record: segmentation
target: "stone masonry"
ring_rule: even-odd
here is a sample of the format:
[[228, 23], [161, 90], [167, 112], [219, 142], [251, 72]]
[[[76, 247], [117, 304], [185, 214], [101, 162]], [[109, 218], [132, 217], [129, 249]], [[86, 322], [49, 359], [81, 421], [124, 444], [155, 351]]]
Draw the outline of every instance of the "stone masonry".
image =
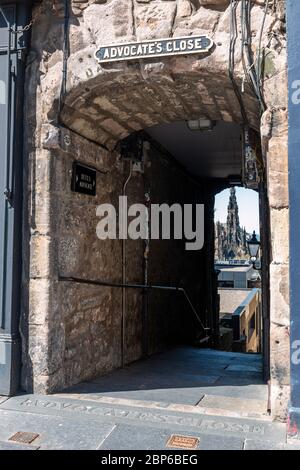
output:
[[[43, 393], [55, 390], [120, 365], [120, 345], [114, 338], [114, 326], [120, 320], [113, 312], [120, 311], [120, 297], [108, 289], [103, 293], [92, 287], [82, 288], [88, 295], [81, 295], [81, 289], [72, 285], [67, 287], [57, 280], [60, 271], [117, 280], [120, 271], [120, 246], [97, 251], [94, 235], [94, 203], [84, 204], [68, 192], [71, 159], [78, 158], [97, 167], [102, 174], [98, 202], [108, 197], [113, 201], [120, 192], [126, 170], [120, 167], [115, 149], [118, 141], [135, 131], [160, 123], [197, 118], [202, 114], [213, 120], [242, 122], [241, 110], [228, 75], [228, 64], [230, 33], [230, 0], [73, 0], [70, 4], [68, 44], [64, 43], [64, 1], [45, 0], [35, 6], [31, 48], [28, 58], [26, 84], [26, 137], [28, 168], [25, 174], [26, 228], [23, 240], [31, 247], [24, 270], [22, 334], [24, 338], [23, 366], [23, 386]], [[241, 57], [240, 37], [236, 43], [234, 78], [241, 91], [250, 126], [261, 132], [271, 220], [270, 239], [272, 261], [270, 268], [272, 409], [274, 418], [284, 419], [289, 391], [289, 326], [288, 269], [289, 257], [288, 234], [287, 103], [287, 78], [284, 0], [271, 1], [265, 20], [261, 46], [264, 52], [263, 87], [266, 110], [261, 120], [257, 101], [246, 76]], [[188, 56], [99, 65], [94, 55], [99, 45], [157, 38], [186, 36], [194, 34], [208, 34], [216, 45], [207, 56]], [[251, 16], [252, 48], [255, 59], [258, 55], [260, 31], [264, 15], [264, 0], [252, 1]], [[132, 325], [137, 328], [141, 300], [138, 294], [131, 294]], [[140, 340], [128, 341], [129, 361], [141, 356]], [[67, 49], [67, 82], [63, 88], [63, 51]], [[62, 125], [69, 129], [71, 140], [71, 152], [66, 147]], [[130, 268], [130, 276], [138, 280], [141, 260], [137, 269]], [[140, 179], [135, 190], [143, 194], [143, 187]], [[238, 32], [241, 27], [238, 7]], [[132, 338], [140, 335], [132, 329]], [[91, 318], [90, 326], [86, 325], [86, 318]]]

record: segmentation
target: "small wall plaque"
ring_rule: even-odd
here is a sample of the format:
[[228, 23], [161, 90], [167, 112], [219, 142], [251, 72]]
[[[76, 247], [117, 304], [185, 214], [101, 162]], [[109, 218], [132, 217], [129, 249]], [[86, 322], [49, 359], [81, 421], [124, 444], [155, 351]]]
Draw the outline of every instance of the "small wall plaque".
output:
[[73, 162], [72, 186], [72, 191], [79, 193], [95, 196], [96, 194], [96, 182], [97, 174], [96, 170], [90, 167], [84, 165], [78, 162]]
[[140, 42], [125, 43], [102, 46], [96, 51], [95, 55], [99, 63], [108, 63], [117, 61], [132, 60], [136, 60], [144, 58], [148, 59], [152, 58], [174, 56], [178, 55], [199, 54], [208, 53], [214, 45], [213, 41], [208, 36], [190, 36], [186, 37], [172, 38], [153, 40], [148, 40]]

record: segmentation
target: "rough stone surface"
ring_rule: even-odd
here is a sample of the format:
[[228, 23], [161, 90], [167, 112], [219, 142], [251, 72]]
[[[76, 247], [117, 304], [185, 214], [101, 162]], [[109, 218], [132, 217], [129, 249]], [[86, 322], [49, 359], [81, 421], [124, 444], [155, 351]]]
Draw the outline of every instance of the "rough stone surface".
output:
[[[46, 0], [33, 12], [37, 18], [32, 31], [32, 45], [28, 58], [26, 85], [26, 120], [25, 133], [29, 163], [24, 175], [26, 195], [24, 243], [31, 247], [24, 260], [22, 336], [23, 340], [23, 383], [25, 388], [46, 392], [73, 383], [120, 364], [119, 317], [121, 296], [108, 289], [102, 293], [96, 288], [61, 284], [57, 274], [75, 274], [120, 280], [120, 245], [107, 244], [105, 249], [99, 250], [95, 236], [95, 203], [70, 193], [71, 160], [77, 158], [100, 169], [98, 202], [117, 199], [126, 171], [118, 164], [114, 150], [118, 141], [135, 131], [158, 123], [197, 118], [203, 114], [213, 120], [242, 122], [241, 112], [228, 75], [230, 12], [228, 0], [132, 0], [74, 0], [71, 5], [69, 35], [70, 50], [65, 97], [60, 119], [70, 130], [72, 154], [60, 140], [60, 130], [57, 124], [61, 104], [64, 12], [64, 2]], [[288, 240], [287, 145], [287, 99], [284, 1], [279, 1], [268, 9], [262, 43], [266, 57], [263, 89], [267, 109], [260, 121], [258, 104], [245, 73], [237, 40], [234, 76], [238, 87], [244, 90], [243, 99], [251, 127], [261, 131], [272, 224], [273, 229], [282, 214], [280, 229], [272, 232], [271, 240], [273, 260], [270, 279], [272, 336], [272, 355], [273, 407], [276, 417], [284, 417], [288, 392], [288, 370], [283, 365], [282, 354], [288, 360], [285, 336], [288, 320], [288, 245], [284, 241]], [[209, 34], [215, 43], [213, 51], [206, 56], [177, 57], [100, 66], [93, 55], [98, 46], [109, 43], [192, 34]], [[133, 360], [141, 355], [140, 335], [141, 295], [133, 292], [128, 298], [130, 334], [127, 339], [128, 360]], [[263, 20], [264, 2], [255, 0], [251, 9], [252, 46], [255, 60], [259, 49], [260, 28]], [[129, 269], [131, 279], [139, 280], [142, 272], [142, 247], [137, 247], [136, 252], [129, 246], [130, 259], [138, 258], [139, 262]], [[141, 177], [135, 176], [136, 194], [142, 195], [144, 189]], [[157, 298], [153, 304], [168, 312], [168, 298], [161, 302]], [[157, 342], [149, 341], [153, 350], [165, 341], [158, 337]], [[158, 265], [152, 268], [155, 275], [161, 270]], [[282, 351], [275, 345], [278, 337]], [[153, 167], [154, 172], [168, 171]]]

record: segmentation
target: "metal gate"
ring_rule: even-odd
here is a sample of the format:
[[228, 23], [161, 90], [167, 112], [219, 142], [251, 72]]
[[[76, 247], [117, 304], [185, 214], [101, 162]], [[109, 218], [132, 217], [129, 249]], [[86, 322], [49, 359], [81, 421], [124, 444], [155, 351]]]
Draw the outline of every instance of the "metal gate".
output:
[[22, 179], [23, 157], [22, 153], [23, 103], [24, 73], [25, 68], [26, 34], [21, 30], [28, 21], [29, 1], [4, 2], [0, 0], [0, 395], [12, 395], [17, 391], [19, 384], [20, 358], [20, 342], [19, 329], [22, 251], [21, 250], [22, 228]]

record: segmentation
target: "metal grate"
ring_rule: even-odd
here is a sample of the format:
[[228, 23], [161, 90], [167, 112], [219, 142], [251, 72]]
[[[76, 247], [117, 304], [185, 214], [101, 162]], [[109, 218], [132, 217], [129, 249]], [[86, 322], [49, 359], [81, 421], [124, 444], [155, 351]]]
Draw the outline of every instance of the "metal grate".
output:
[[12, 436], [7, 440], [17, 442], [19, 443], [30, 444], [36, 439], [39, 437], [39, 434], [28, 432], [18, 432]]
[[197, 449], [198, 446], [200, 442], [200, 439], [195, 437], [186, 436], [178, 435], [172, 435], [167, 442], [166, 447], [172, 448], [189, 449]]

